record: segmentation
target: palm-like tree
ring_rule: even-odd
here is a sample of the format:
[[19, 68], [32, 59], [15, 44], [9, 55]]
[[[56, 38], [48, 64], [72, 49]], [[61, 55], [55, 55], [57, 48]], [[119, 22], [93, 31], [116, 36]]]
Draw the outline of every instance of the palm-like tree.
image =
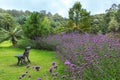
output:
[[6, 40], [11, 40], [13, 46], [15, 47], [17, 43], [17, 38], [21, 37], [22, 31], [21, 27], [17, 26], [17, 27], [12, 28], [9, 30], [3, 29], [5, 28], [0, 28], [0, 43]]

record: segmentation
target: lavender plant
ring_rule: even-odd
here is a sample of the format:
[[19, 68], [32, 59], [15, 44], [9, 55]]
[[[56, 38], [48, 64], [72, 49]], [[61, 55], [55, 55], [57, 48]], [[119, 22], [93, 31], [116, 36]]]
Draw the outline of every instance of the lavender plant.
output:
[[112, 80], [112, 79], [116, 80], [120, 79], [120, 68], [119, 70], [120, 64], [120, 52], [119, 54], [120, 48], [120, 42], [119, 44], [120, 39], [114, 39], [114, 37], [106, 37], [106, 36], [101, 34], [97, 35], [84, 34], [80, 35], [82, 34], [70, 33], [72, 34], [67, 34], [63, 35], [60, 39], [62, 40], [62, 45], [57, 45], [57, 50], [56, 50], [59, 55], [60, 57], [61, 55], [62, 60], [66, 60], [70, 63], [67, 70], [70, 80]]
[[100, 34], [99, 35], [87, 34], [70, 33], [68, 34], [65, 33], [63, 34], [54, 35], [43, 38], [40, 38], [36, 41], [41, 42], [41, 40], [43, 44], [40, 46], [43, 46], [47, 48], [51, 48], [55, 50], [56, 50], [56, 55], [61, 59], [59, 60], [63, 61], [66, 66], [64, 69], [65, 74], [61, 77], [62, 76], [53, 76], [56, 75], [60, 72], [57, 73], [53, 71], [55, 70], [54, 68], [56, 63], [53, 63], [53, 66], [49, 68], [50, 76], [54, 77], [51, 79], [62, 80], [60, 79], [71, 80], [119, 80], [120, 78], [120, 43], [120, 39], [118, 38], [116, 39], [115, 40], [113, 36], [108, 36]]

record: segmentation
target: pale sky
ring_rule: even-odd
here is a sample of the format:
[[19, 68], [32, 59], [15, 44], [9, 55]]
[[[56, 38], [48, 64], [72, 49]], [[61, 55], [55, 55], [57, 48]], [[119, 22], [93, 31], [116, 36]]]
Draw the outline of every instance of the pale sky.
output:
[[64, 17], [68, 17], [68, 11], [73, 5], [75, 1], [80, 1], [80, 4], [81, 2], [83, 8], [86, 9], [92, 13], [90, 14], [95, 14], [104, 13], [106, 9], [109, 9], [113, 3], [120, 4], [120, 0], [0, 0], [0, 8], [6, 9], [10, 9], [23, 10], [23, 11], [26, 10], [35, 11], [46, 10], [47, 12], [51, 12], [53, 14], [58, 13]]

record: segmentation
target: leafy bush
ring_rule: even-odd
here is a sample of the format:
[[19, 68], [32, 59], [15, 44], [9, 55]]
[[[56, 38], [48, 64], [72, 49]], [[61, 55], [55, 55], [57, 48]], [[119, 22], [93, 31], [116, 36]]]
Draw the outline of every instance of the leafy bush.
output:
[[57, 38], [56, 34], [55, 36], [41, 37], [43, 38], [39, 37], [37, 40], [33, 40], [27, 39], [19, 40], [18, 43], [17, 47], [21, 48], [25, 48], [27, 46], [31, 46], [33, 48], [37, 49], [50, 50], [55, 50], [57, 45], [61, 42], [58, 42], [61, 40], [57, 39]]
[[30, 47], [35, 48], [35, 44], [33, 44], [33, 41], [29, 39], [21, 39], [23, 40], [18, 40], [18, 42], [17, 47], [25, 49], [27, 45], [28, 46], [32, 46]]
[[26, 21], [24, 27], [23, 25], [23, 29], [24, 35], [30, 39], [31, 39], [35, 40], [38, 36], [39, 37], [47, 35], [52, 32], [52, 28], [50, 26], [50, 22], [48, 18], [47, 17], [43, 17], [42, 14], [41, 14], [37, 12], [33, 12], [33, 14], [32, 12]]
[[[55, 51], [56, 50], [56, 46], [62, 44], [62, 38], [61, 40], [62, 35], [65, 35], [63, 34], [59, 34], [55, 35], [51, 35], [44, 37], [40, 37], [35, 40], [26, 39], [22, 40], [21, 39], [18, 43], [18, 47], [23, 48], [25, 48], [27, 46], [31, 46], [33, 48], [37, 49], [41, 49], [45, 50], [43, 49], [48, 50], [54, 50]], [[60, 36], [61, 36], [61, 37], [60, 38]]]

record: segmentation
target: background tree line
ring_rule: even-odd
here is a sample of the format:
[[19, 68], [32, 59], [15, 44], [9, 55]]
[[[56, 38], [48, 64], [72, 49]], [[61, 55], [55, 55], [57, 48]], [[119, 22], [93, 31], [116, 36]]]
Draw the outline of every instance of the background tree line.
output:
[[53, 15], [51, 12], [46, 12], [46, 10], [42, 10], [38, 12], [33, 12], [26, 10], [26, 11], [10, 10], [5, 10], [1, 8], [0, 9], [0, 34], [3, 34], [1, 35], [0, 36], [0, 42], [5, 41], [3, 40], [11, 39], [12, 43], [15, 45], [17, 41], [17, 38], [25, 36], [30, 39], [35, 40], [39, 37], [47, 36], [47, 35], [60, 33], [65, 32], [70, 32], [91, 33], [96, 34], [100, 33], [105, 34], [111, 32], [115, 32], [119, 33], [120, 29], [120, 4], [114, 4], [108, 9], [107, 9], [105, 13], [100, 14], [90, 15], [90, 11], [89, 13], [86, 9], [82, 8], [82, 6], [80, 2], [75, 2], [73, 6], [69, 9], [68, 14], [69, 12], [69, 17], [67, 18], [62, 17], [62, 16], [57, 13]]
[[92, 21], [92, 25], [91, 23], [92, 28], [92, 32], [95, 33], [101, 33], [105, 34], [111, 32], [119, 32], [120, 30], [120, 4], [116, 5], [118, 4], [112, 4], [112, 6], [108, 9], [104, 12], [106, 13], [93, 15], [91, 17]]

